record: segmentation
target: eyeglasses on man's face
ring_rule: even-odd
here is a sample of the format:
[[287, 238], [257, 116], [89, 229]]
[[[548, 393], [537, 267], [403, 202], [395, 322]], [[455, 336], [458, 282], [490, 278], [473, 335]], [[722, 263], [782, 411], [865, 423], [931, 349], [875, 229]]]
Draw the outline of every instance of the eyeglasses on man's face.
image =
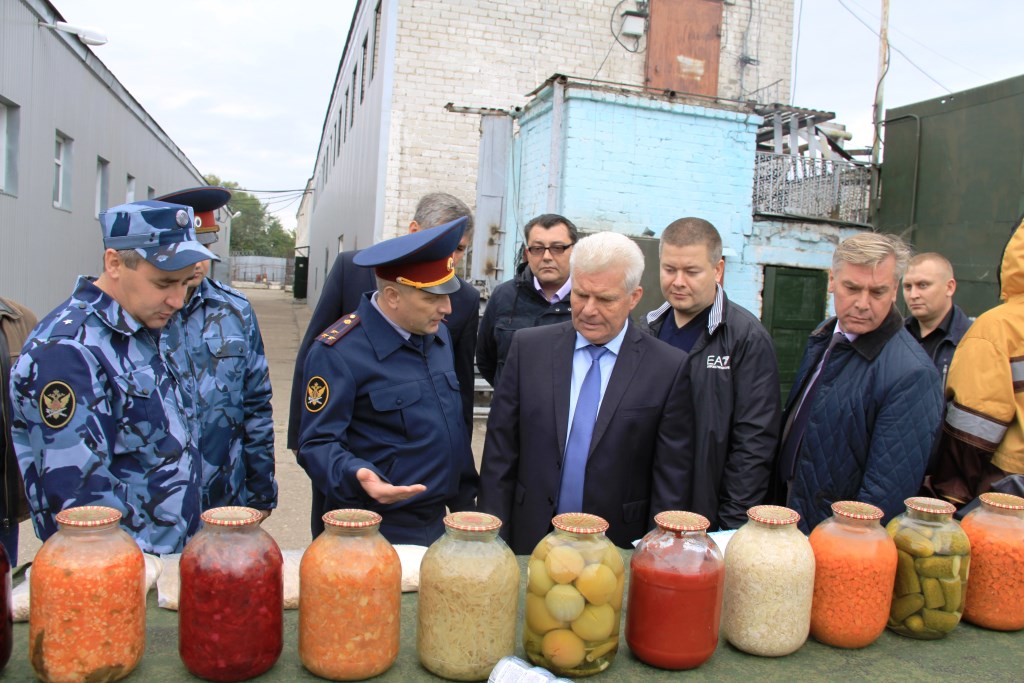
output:
[[526, 247], [526, 251], [530, 253], [532, 256], [539, 257], [544, 255], [545, 251], [550, 251], [553, 256], [560, 256], [567, 250], [571, 248], [574, 244], [553, 244], [548, 246], [536, 245]]

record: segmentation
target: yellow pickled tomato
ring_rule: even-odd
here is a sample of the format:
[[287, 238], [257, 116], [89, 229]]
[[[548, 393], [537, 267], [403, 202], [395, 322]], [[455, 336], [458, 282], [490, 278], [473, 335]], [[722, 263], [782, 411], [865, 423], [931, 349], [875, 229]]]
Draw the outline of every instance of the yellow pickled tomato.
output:
[[537, 596], [544, 597], [554, 584], [547, 572], [543, 561], [536, 559], [530, 559], [528, 566], [528, 590]]
[[578, 551], [568, 546], [557, 546], [550, 549], [544, 561], [547, 573], [554, 582], [561, 584], [567, 584], [571, 582], [578, 576], [585, 566], [585, 561]]
[[575, 545], [575, 547], [581, 554], [584, 559], [586, 564], [593, 564], [602, 562], [604, 556], [608, 545], [606, 541], [599, 540], [595, 538], [589, 538]]
[[617, 578], [611, 569], [602, 564], [592, 564], [586, 566], [575, 581], [575, 586], [588, 602], [594, 605], [604, 605], [611, 600], [617, 585]]
[[612, 633], [616, 623], [616, 613], [610, 605], [605, 604], [601, 605], [587, 605], [583, 612], [571, 625], [572, 631], [585, 641], [597, 641], [607, 639]]
[[551, 616], [547, 609], [544, 598], [538, 596], [528, 592], [526, 596], [526, 624], [528, 629], [537, 634], [542, 635], [552, 630], [566, 627], [567, 623], [558, 620]]
[[618, 548], [613, 545], [607, 546], [601, 561], [604, 565], [611, 569], [615, 576], [620, 576], [624, 573], [625, 569], [624, 563]]
[[577, 589], [570, 585], [555, 585], [543, 599], [548, 612], [554, 619], [566, 622], [570, 622], [579, 617], [585, 606], [584, 598]]
[[613, 609], [617, 611], [621, 609], [623, 597], [624, 583], [625, 574], [623, 574], [618, 576], [617, 580], [616, 587], [608, 603]]
[[552, 536], [545, 536], [535, 547], [531, 555], [531, 558], [541, 560], [541, 561], [545, 560], [550, 550], [555, 544], [556, 537]]
[[581, 664], [585, 656], [585, 646], [583, 641], [571, 631], [566, 629], [561, 629], [547, 633], [542, 640], [541, 649], [543, 655], [555, 666], [562, 669], [571, 669]]

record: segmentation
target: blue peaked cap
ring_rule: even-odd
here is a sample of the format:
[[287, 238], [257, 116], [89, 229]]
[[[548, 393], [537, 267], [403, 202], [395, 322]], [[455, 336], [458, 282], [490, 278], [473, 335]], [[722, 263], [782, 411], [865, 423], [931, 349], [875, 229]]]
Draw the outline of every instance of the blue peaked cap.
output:
[[192, 207], [153, 200], [143, 200], [113, 207], [101, 213], [99, 218], [102, 227], [104, 247], [119, 250], [133, 249], [154, 266], [165, 271], [176, 271], [207, 259], [220, 260], [215, 254], [204, 247], [196, 238], [194, 213]]

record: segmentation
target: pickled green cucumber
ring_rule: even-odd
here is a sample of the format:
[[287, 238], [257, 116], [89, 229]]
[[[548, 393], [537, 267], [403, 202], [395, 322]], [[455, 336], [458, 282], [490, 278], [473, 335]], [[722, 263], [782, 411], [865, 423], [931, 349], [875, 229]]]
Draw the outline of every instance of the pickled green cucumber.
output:
[[961, 561], [961, 556], [957, 555], [951, 555], [949, 556], [940, 556], [920, 557], [914, 560], [915, 568], [917, 573], [920, 577], [939, 578], [951, 578], [959, 576]]
[[921, 582], [922, 591], [925, 599], [925, 607], [931, 609], [938, 609], [944, 606], [946, 603], [943, 591], [943, 586], [940, 584], [938, 579], [930, 578], [923, 578]]
[[898, 565], [895, 583], [895, 596], [900, 597], [909, 594], [921, 592], [921, 585], [914, 564], [914, 558], [905, 551], [898, 550]]
[[971, 560], [970, 556], [964, 556], [962, 559], [959, 572], [959, 577], [965, 584], [968, 580], [970, 561]]
[[907, 528], [903, 528], [895, 535], [894, 539], [896, 546], [900, 549], [918, 558], [931, 557], [935, 552], [935, 547], [931, 540], [927, 538], [913, 529]]
[[939, 532], [933, 542], [935, 547], [935, 552], [940, 554], [951, 555], [967, 555], [970, 551], [970, 543], [966, 533], [959, 529], [955, 529], [950, 531], [943, 531]]
[[918, 633], [922, 633], [926, 631], [923, 619], [919, 614], [913, 614], [906, 619], [903, 625], [912, 632]]
[[948, 633], [954, 629], [959, 622], [959, 616], [956, 614], [940, 610], [923, 609], [922, 616], [925, 627], [943, 633]]
[[[962, 599], [962, 584], [959, 576], [952, 578], [939, 579], [941, 589], [943, 594], [944, 604], [943, 609], [947, 612], [955, 612], [962, 611], [961, 605]], [[925, 606], [931, 608], [931, 604]]]
[[919, 593], [913, 593], [897, 598], [892, 602], [891, 609], [891, 618], [897, 622], [902, 622], [910, 616], [923, 608], [925, 603], [925, 599], [923, 595]]

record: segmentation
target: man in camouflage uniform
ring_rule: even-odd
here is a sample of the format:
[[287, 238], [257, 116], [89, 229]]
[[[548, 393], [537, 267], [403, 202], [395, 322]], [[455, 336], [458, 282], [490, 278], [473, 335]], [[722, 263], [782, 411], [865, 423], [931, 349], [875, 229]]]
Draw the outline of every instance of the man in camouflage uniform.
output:
[[[277, 502], [277, 484], [275, 480], [274, 435], [271, 401], [272, 391], [262, 337], [251, 304], [242, 293], [208, 276], [211, 261], [204, 260], [195, 264], [195, 277], [190, 281], [183, 310], [167, 324], [162, 341], [172, 360], [190, 379], [190, 387], [198, 413], [200, 451], [202, 459], [202, 509], [236, 504], [253, 507], [268, 515]], [[195, 212], [197, 240], [206, 246], [218, 240], [215, 211], [226, 205], [232, 193], [224, 187], [198, 187], [164, 195], [158, 200], [191, 206]]]
[[111, 506], [122, 513], [121, 525], [146, 553], [179, 553], [200, 522], [200, 464], [196, 436], [188, 418], [190, 397], [180, 389], [182, 381], [159, 348], [161, 330], [182, 304], [197, 262], [217, 257], [196, 241], [192, 208], [156, 201], [141, 201], [112, 208], [99, 215], [104, 236], [103, 273], [97, 278], [80, 276], [71, 297], [43, 318], [12, 371], [12, 437], [37, 535], [44, 541], [56, 531], [55, 516], [62, 509], [85, 505]]

